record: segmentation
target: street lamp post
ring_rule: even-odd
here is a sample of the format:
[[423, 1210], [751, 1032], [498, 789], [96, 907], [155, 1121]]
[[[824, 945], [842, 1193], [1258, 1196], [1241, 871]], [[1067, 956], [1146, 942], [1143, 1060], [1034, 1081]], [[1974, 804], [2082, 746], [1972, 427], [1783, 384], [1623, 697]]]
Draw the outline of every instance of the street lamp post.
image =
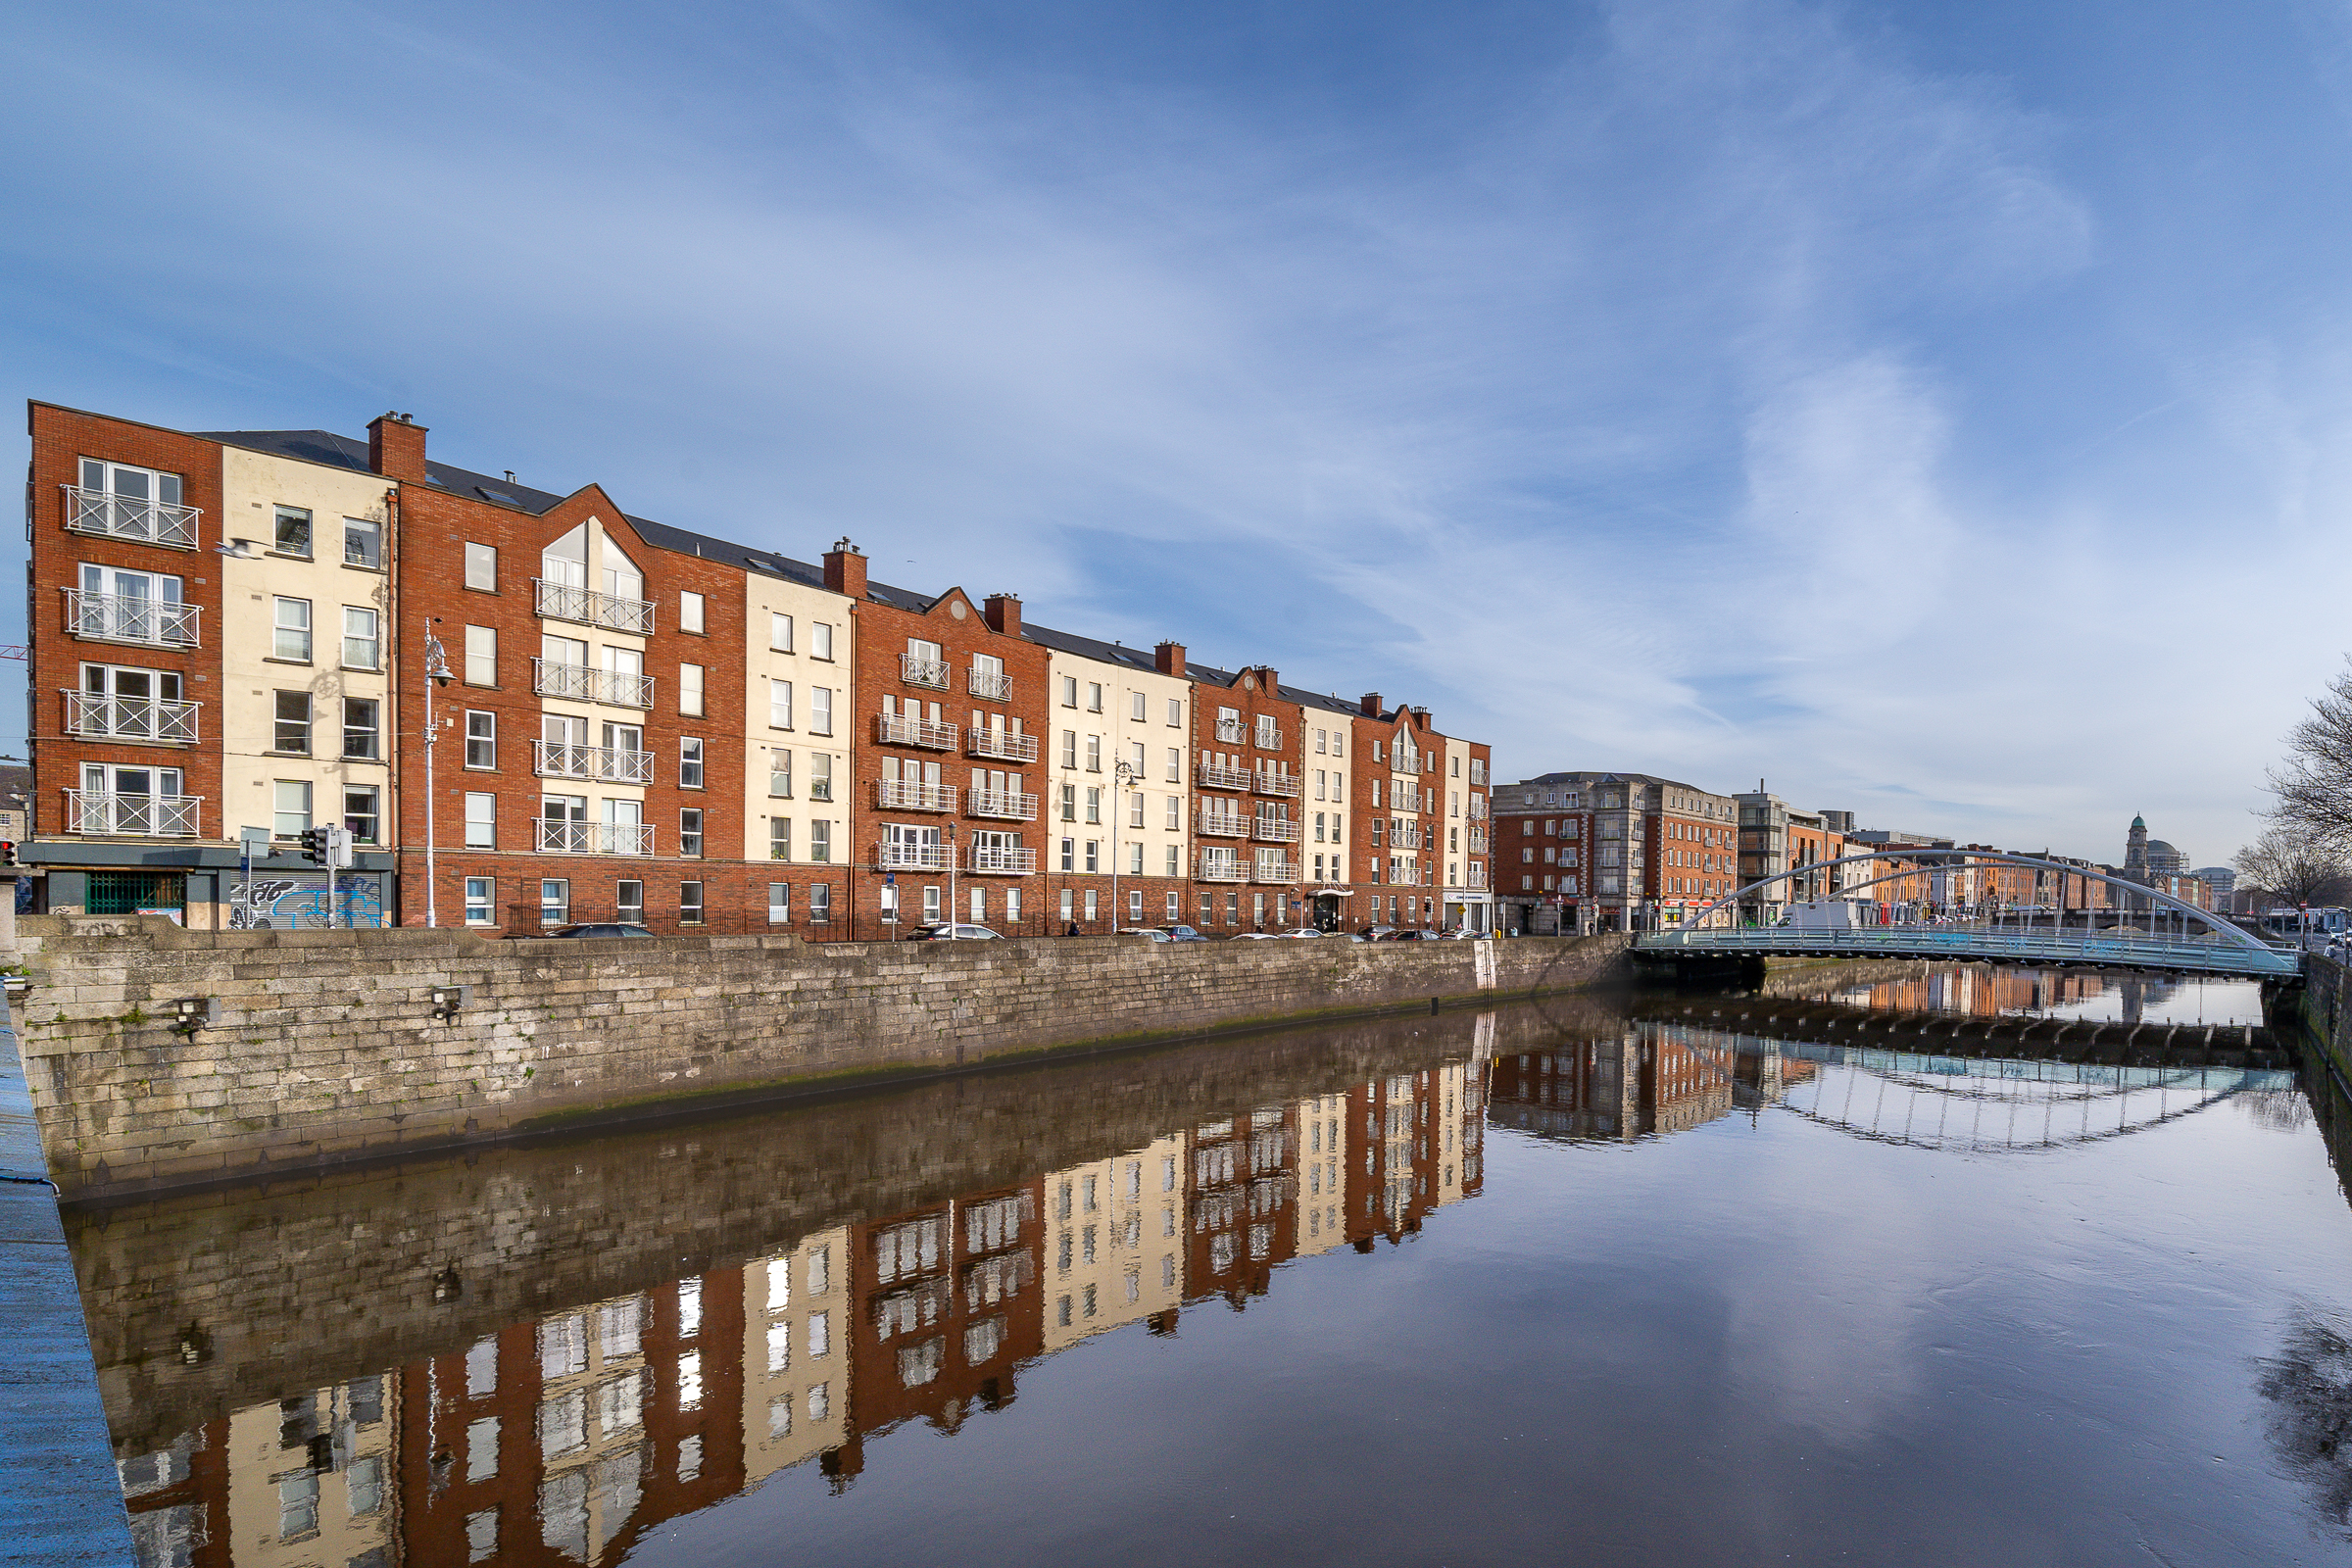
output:
[[1115, 795], [1110, 826], [1113, 889], [1110, 928], [1115, 935], [1119, 929], [1120, 910], [1119, 898], [1119, 845], [1118, 838], [1119, 814], [1125, 806], [1125, 797], [1132, 785], [1140, 780], [1140, 773], [1130, 762], [1122, 759], [1114, 762]]
[[[427, 927], [437, 927], [437, 893], [435, 812], [435, 753], [439, 723], [433, 710], [433, 688], [446, 685], [452, 679], [442, 645], [431, 628], [438, 617], [429, 618], [424, 632], [424, 668], [427, 681], [424, 692], [425, 807]], [[332, 874], [330, 870], [330, 907], [332, 899]]]

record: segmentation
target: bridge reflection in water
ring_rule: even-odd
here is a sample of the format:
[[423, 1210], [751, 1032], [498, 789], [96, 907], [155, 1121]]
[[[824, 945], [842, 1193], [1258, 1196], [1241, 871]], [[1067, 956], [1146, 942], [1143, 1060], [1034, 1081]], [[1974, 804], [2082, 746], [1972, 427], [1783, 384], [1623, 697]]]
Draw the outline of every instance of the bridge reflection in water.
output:
[[[1736, 1115], [1787, 1114], [1860, 1139], [1955, 1153], [2050, 1151], [2175, 1122], [2248, 1090], [2292, 1089], [2291, 1073], [1982, 1060], [1798, 1043], [1631, 1016], [1573, 1001], [1130, 1058], [1112, 1067], [983, 1078], [846, 1105], [562, 1148], [495, 1151], [474, 1161], [324, 1185], [75, 1215], [74, 1241], [143, 1563], [197, 1565], [619, 1562], [662, 1525], [804, 1464], [847, 1490], [876, 1438], [911, 1421], [948, 1434], [1013, 1403], [1023, 1367], [1116, 1329], [1165, 1336], [1204, 1304], [1244, 1310], [1302, 1259], [1394, 1247], [1487, 1186], [1486, 1128], [1598, 1144], [1666, 1137]], [[1141, 1120], [1115, 1108], [1114, 1082], [1149, 1107]], [[694, 1239], [701, 1203], [719, 1215], [717, 1239]], [[430, 1243], [421, 1214], [465, 1233]]]

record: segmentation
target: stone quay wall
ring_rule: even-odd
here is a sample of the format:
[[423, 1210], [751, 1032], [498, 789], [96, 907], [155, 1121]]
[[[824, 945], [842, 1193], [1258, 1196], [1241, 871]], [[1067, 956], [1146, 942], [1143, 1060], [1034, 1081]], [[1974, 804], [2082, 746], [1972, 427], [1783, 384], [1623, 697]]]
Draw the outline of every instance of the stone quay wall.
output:
[[[21, 922], [20, 945], [32, 987], [23, 1008], [22, 1050], [51, 1173], [68, 1200], [271, 1175], [744, 1097], [936, 1073], [1050, 1053], [1463, 999], [1496, 999], [1577, 989], [1624, 974], [1625, 937], [1361, 945], [1336, 940], [1161, 944], [1124, 937], [809, 946], [791, 936], [495, 941], [462, 930], [185, 932], [162, 917], [50, 916]], [[219, 1017], [190, 1032], [175, 1025], [175, 1003], [194, 998]], [[453, 1016], [435, 1016], [435, 989], [467, 988]]]
[[2337, 1076], [2352, 1084], [2352, 967], [2320, 954], [2306, 953], [2303, 956], [2304, 985], [2300, 994], [2301, 1020], [2315, 1047], [2330, 1059]]

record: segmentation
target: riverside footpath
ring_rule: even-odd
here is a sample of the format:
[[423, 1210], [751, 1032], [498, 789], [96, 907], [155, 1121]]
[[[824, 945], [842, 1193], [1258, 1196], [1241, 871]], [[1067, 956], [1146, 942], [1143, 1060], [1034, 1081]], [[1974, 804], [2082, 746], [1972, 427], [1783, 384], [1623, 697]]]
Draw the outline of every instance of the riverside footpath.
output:
[[19, 947], [32, 985], [21, 1024], [28, 1090], [51, 1176], [70, 1201], [269, 1176], [777, 1099], [1190, 1040], [1215, 1033], [1581, 990], [1625, 979], [1629, 940], [1621, 936], [1371, 944], [1336, 940], [1162, 944], [1123, 937], [936, 943], [807, 944], [792, 936], [490, 941], [464, 930], [186, 932], [163, 917], [54, 916], [22, 920]]

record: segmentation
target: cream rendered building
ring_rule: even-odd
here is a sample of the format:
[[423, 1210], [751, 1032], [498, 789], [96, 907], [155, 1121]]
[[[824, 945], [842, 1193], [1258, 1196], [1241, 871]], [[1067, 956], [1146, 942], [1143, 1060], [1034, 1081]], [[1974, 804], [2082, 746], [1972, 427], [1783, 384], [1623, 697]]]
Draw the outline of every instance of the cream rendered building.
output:
[[790, 1250], [745, 1265], [743, 1273], [745, 1338], [742, 1422], [746, 1486], [848, 1442], [849, 1425], [847, 1335], [851, 1332], [845, 1276], [849, 1257], [849, 1230], [839, 1227], [806, 1237]]
[[1346, 1242], [1347, 1114], [1348, 1098], [1344, 1094], [1330, 1094], [1298, 1102], [1299, 1163], [1294, 1255], [1304, 1256], [1327, 1250]]
[[1468, 742], [1447, 736], [1443, 742], [1435, 780], [1440, 809], [1438, 862], [1445, 892], [1442, 911], [1445, 928], [1493, 933], [1493, 896], [1488, 873], [1490, 840], [1489, 782]]
[[[542, 1319], [536, 1327], [541, 1380], [535, 1436], [540, 1456], [539, 1524], [545, 1544], [578, 1561], [593, 1562], [635, 1513], [648, 1481], [644, 1414], [651, 1386], [643, 1346], [649, 1298], [639, 1293]], [[497, 1418], [485, 1418], [467, 1430], [463, 1462], [470, 1479], [495, 1474], [499, 1435]], [[697, 1338], [703, 1312], [702, 1280], [696, 1276], [660, 1289], [676, 1292], [680, 1342]], [[699, 1404], [704, 1373], [699, 1349], [686, 1349], [677, 1356], [678, 1407], [691, 1410]], [[680, 1458], [680, 1480], [700, 1460], [698, 1448]]]
[[745, 766], [744, 840], [746, 859], [769, 858], [779, 873], [769, 883], [768, 924], [828, 925], [847, 920], [847, 910], [830, 908], [831, 892], [802, 892], [798, 908], [784, 866], [840, 865], [858, 858], [850, 846], [855, 639], [847, 598], [797, 577], [746, 572], [746, 731], [750, 753]]
[[223, 1559], [241, 1568], [312, 1568], [346, 1564], [377, 1551], [385, 1562], [396, 1561], [396, 1485], [392, 1446], [398, 1423], [397, 1379], [380, 1374], [234, 1411], [229, 1418], [226, 1460], [229, 1543]]
[[[1192, 795], [1186, 759], [1191, 719], [1192, 682], [1157, 671], [1149, 652], [1100, 644], [1032, 625], [1026, 635], [1050, 648], [1049, 734], [1044, 738], [1043, 866], [1048, 873], [1150, 878], [1182, 884], [1190, 866]], [[1122, 888], [1115, 926], [1168, 924], [1184, 918], [1182, 890]], [[1113, 919], [1112, 911], [1086, 906], [1093, 893], [1070, 890], [1054, 913], [1055, 920]], [[1077, 650], [1092, 647], [1111, 657], [1091, 657]], [[1070, 841], [1067, 864], [1061, 857], [1064, 839]]]
[[1116, 1156], [1049, 1174], [1044, 1180], [1050, 1238], [1043, 1347], [1049, 1354], [1091, 1335], [1179, 1307], [1184, 1295], [1186, 1243], [1182, 1214], [1186, 1137], [1179, 1132]]
[[1319, 698], [1301, 702], [1300, 865], [1303, 895], [1316, 923], [1335, 928], [1347, 919], [1345, 904], [1352, 895], [1348, 848], [1349, 739], [1354, 712], [1332, 699], [1328, 708]]
[[[219, 723], [222, 749], [220, 836], [234, 843], [242, 827], [268, 828], [277, 841], [292, 841], [309, 826], [350, 826], [357, 849], [386, 849], [395, 835], [389, 757], [398, 719], [390, 683], [391, 595], [386, 571], [386, 485], [381, 476], [233, 447], [223, 447], [223, 531], [231, 545], [218, 556], [190, 558], [190, 568], [219, 567], [224, 624], [205, 631], [220, 638], [221, 687], [215, 702], [203, 693], [184, 694], [198, 704], [197, 723]], [[83, 691], [120, 683], [125, 671], [84, 660]], [[359, 900], [356, 913], [383, 919], [383, 898]], [[205, 923], [191, 906], [189, 924]]]

